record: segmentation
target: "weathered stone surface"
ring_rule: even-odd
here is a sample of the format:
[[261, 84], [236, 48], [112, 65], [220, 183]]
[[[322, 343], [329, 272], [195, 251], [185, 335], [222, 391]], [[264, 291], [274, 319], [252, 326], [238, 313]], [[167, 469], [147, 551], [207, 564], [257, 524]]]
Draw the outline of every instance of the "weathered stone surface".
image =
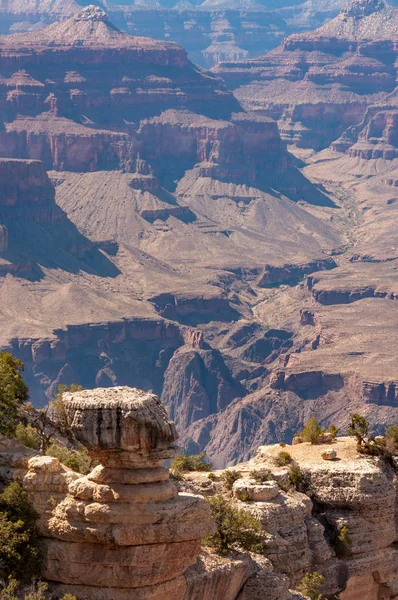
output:
[[94, 454], [104, 451], [109, 453], [122, 451], [128, 453], [134, 453], [141, 457], [149, 457], [155, 460], [160, 451], [160, 459], [167, 457], [167, 451], [177, 439], [177, 433], [173, 422], [169, 419], [165, 410], [157, 397], [153, 394], [146, 393], [140, 390], [123, 387], [116, 387], [108, 389], [87, 390], [76, 394], [65, 394], [64, 398], [71, 421], [71, 426], [77, 438]]
[[122, 600], [128, 596], [128, 590], [134, 590], [135, 598], [153, 600], [169, 593], [176, 600], [183, 599], [186, 585], [181, 576], [188, 566], [194, 564], [201, 548], [201, 538], [215, 532], [209, 506], [198, 496], [178, 495], [175, 485], [168, 480], [168, 470], [160, 465], [163, 457], [172, 455], [171, 448], [177, 436], [174, 424], [155, 395], [124, 387], [69, 393], [64, 398], [71, 421], [71, 427], [94, 455], [99, 455], [104, 464], [97, 466], [89, 476], [83, 477], [60, 464], [56, 458], [37, 456], [13, 442], [0, 444], [0, 463], [4, 465], [1, 477], [18, 480], [28, 492], [39, 515], [38, 528], [43, 537], [45, 554], [44, 577], [56, 587], [56, 582], [90, 600], [113, 598]]
[[233, 494], [239, 499], [246, 499], [248, 498], [257, 501], [267, 501], [277, 497], [280, 493], [280, 489], [276, 481], [268, 481], [262, 484], [258, 484], [254, 479], [238, 479], [233, 485]]
[[60, 581], [67, 584], [103, 587], [139, 588], [169, 580], [181, 574], [189, 565], [194, 563], [200, 550], [200, 540], [172, 543], [161, 543], [136, 546], [111, 547], [107, 548], [99, 544], [81, 543], [71, 543], [53, 540], [45, 540], [46, 562], [44, 570], [44, 577], [52, 581]]

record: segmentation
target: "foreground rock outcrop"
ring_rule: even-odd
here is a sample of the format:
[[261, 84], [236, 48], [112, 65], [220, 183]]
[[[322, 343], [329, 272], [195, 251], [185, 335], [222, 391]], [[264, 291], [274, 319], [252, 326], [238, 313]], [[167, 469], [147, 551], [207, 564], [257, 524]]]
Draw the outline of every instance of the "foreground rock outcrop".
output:
[[0, 482], [2, 486], [12, 480], [18, 481], [27, 491], [39, 515], [38, 526], [45, 554], [43, 575], [57, 594], [72, 593], [82, 600], [123, 600], [132, 596], [140, 600], [168, 599], [179, 600], [254, 599], [263, 594], [267, 600], [289, 600], [288, 579], [274, 573], [271, 563], [264, 558], [237, 554], [234, 558], [222, 559], [207, 551], [201, 551], [201, 539], [216, 530], [208, 506], [200, 496], [179, 492], [162, 463], [176, 454], [177, 430], [156, 396], [136, 389], [117, 387], [65, 394], [64, 399], [72, 430], [78, 440], [87, 447], [91, 457], [99, 463], [88, 475], [83, 477], [60, 464], [56, 458], [36, 455], [13, 440], [0, 439]]
[[[339, 438], [333, 444], [312, 446], [306, 443], [282, 447], [278, 445], [260, 447], [257, 456], [247, 463], [241, 463], [234, 468], [238, 478], [233, 487], [238, 499], [243, 488], [252, 499], [240, 503], [262, 522], [267, 533], [265, 555], [271, 562], [276, 573], [284, 574], [293, 588], [301, 581], [304, 573], [317, 571], [325, 576], [325, 584], [320, 591], [328, 597], [337, 594], [342, 600], [383, 599], [389, 600], [396, 597], [398, 582], [397, 574], [398, 558], [396, 546], [396, 468], [377, 459], [365, 458], [357, 454], [355, 442], [347, 438]], [[224, 489], [217, 479], [223, 472], [217, 472], [212, 482], [206, 481], [208, 475], [188, 474], [183, 485], [184, 489], [205, 491], [212, 494]], [[299, 468], [301, 492], [289, 490], [288, 476], [290, 467], [276, 467], [276, 459], [281, 450], [289, 453]], [[346, 545], [339, 542], [338, 537], [344, 526], [348, 529], [350, 539]], [[322, 455], [332, 449], [337, 455], [334, 460], [325, 460]], [[262, 477], [268, 480], [264, 483], [259, 483]], [[259, 495], [261, 489], [268, 497]], [[270, 494], [271, 487], [277, 491]]]
[[[0, 439], [0, 487], [13, 480], [19, 482], [27, 491], [39, 515], [38, 526], [45, 552], [44, 576], [55, 594], [71, 593], [81, 600], [126, 600], [131, 597], [143, 600], [305, 600], [295, 591], [305, 573], [320, 572], [326, 578], [321, 592], [328, 596], [338, 594], [342, 600], [394, 600], [398, 589], [398, 554], [396, 546], [397, 467], [394, 459], [390, 462], [358, 455], [354, 440], [342, 437], [328, 444], [313, 445], [302, 443], [283, 447], [294, 462], [285, 466], [276, 466], [281, 445], [262, 446], [253, 459], [234, 468], [235, 482], [230, 491], [225, 485], [222, 472], [184, 474], [177, 483], [171, 481], [164, 460], [176, 455], [177, 429], [154, 394], [125, 387], [66, 393], [64, 399], [72, 430], [79, 441], [85, 444], [98, 465], [86, 476], [73, 472], [54, 458], [40, 455], [9, 439]], [[266, 530], [263, 555], [234, 553], [222, 558], [202, 545], [200, 539], [216, 531], [209, 506], [200, 495], [221, 493], [257, 518]], [[295, 490], [291, 476], [291, 464], [295, 466], [295, 484], [301, 491]], [[336, 455], [332, 460], [324, 460], [327, 453]]]

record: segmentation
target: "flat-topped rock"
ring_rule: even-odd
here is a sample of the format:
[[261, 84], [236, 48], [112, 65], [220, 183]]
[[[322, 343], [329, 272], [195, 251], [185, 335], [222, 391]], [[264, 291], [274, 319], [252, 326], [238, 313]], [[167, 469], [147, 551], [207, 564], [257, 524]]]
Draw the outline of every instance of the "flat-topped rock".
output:
[[178, 437], [176, 429], [156, 395], [133, 388], [125, 387], [103, 388], [65, 394], [63, 397], [65, 401], [72, 429], [78, 439], [92, 452], [100, 451], [111, 452], [123, 451], [137, 454], [144, 457], [152, 457], [167, 458], [169, 449]]

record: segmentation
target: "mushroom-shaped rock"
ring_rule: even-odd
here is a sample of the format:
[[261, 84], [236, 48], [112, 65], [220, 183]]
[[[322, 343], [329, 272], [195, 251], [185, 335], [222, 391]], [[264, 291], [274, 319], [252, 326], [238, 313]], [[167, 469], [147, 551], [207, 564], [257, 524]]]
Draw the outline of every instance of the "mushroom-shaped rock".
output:
[[87, 447], [91, 455], [98, 457], [103, 464], [102, 456], [108, 463], [112, 453], [126, 454], [131, 458], [146, 458], [154, 460], [161, 460], [174, 456], [175, 450], [172, 446], [178, 437], [175, 426], [168, 416], [163, 406], [156, 395], [133, 388], [123, 387], [91, 389], [73, 393], [67, 393], [63, 396], [73, 432], [79, 441]]
[[212, 534], [216, 530], [209, 507], [200, 496], [179, 495], [175, 486], [169, 479], [168, 469], [162, 466], [162, 460], [174, 454], [173, 444], [177, 438], [175, 426], [156, 396], [133, 388], [117, 387], [63, 394], [73, 433], [101, 463], [88, 475], [67, 480], [67, 493], [63, 499], [59, 498], [46, 523], [46, 538], [43, 542], [46, 558], [43, 574], [46, 579], [66, 586], [66, 591], [86, 600], [99, 599], [164, 599], [184, 600], [184, 587], [181, 583], [183, 571], [194, 563], [201, 549], [201, 538]]

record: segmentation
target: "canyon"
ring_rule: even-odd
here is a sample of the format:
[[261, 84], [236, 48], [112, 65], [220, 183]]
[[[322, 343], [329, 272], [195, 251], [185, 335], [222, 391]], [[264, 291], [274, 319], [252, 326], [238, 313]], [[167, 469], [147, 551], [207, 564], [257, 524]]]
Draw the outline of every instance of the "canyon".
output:
[[[311, 29], [320, 25], [336, 15], [346, 4], [341, 0], [335, 0], [331, 3], [291, 0], [272, 1], [268, 0], [237, 0], [233, 2], [221, 0], [212, 0], [185, 2], [179, 2], [172, 0], [162, 0], [158, 2], [126, 0], [118, 2], [103, 0], [94, 3], [108, 12], [113, 23], [123, 30], [133, 35], [146, 36], [179, 43], [188, 51], [190, 59], [201, 66], [212, 67], [221, 60], [236, 60], [258, 56], [278, 45], [286, 35], [295, 31]], [[89, 2], [82, 0], [24, 0], [0, 0], [0, 33], [15, 33], [31, 30], [37, 30], [54, 22], [70, 18]]]
[[398, 418], [396, 246], [396, 170], [395, 51], [394, 32], [398, 11], [381, 0], [358, 0], [316, 32], [296, 34], [260, 59], [222, 63], [210, 73], [194, 65], [177, 43], [131, 36], [115, 26], [102, 8], [91, 6], [42, 30], [0, 37], [0, 186], [0, 296], [1, 348], [22, 359], [33, 402], [43, 407], [61, 384], [79, 384], [86, 388], [128, 385], [158, 394], [180, 430], [181, 444], [190, 454], [204, 451], [217, 468], [251, 459], [263, 443], [289, 442], [310, 416], [345, 431], [351, 411], [364, 413], [380, 434]]

